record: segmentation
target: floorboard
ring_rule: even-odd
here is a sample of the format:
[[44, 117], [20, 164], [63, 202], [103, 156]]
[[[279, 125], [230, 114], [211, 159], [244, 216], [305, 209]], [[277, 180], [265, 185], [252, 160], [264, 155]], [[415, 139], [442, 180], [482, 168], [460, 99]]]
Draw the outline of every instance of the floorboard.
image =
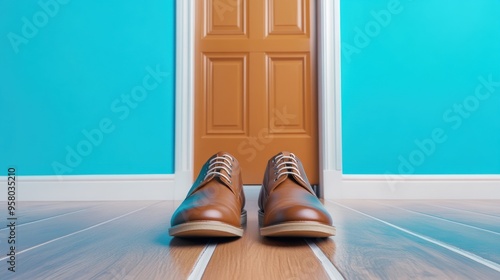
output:
[[500, 207], [496, 204], [486, 201], [464, 201], [462, 200], [458, 201], [450, 200], [442, 201], [438, 204], [431, 202], [428, 204], [434, 205], [438, 207], [443, 207], [446, 209], [453, 210], [461, 212], [470, 212], [478, 214], [495, 218], [500, 222]]
[[486, 232], [449, 222], [405, 211], [378, 203], [372, 202], [366, 202], [361, 205], [357, 205], [357, 209], [365, 213], [369, 213], [373, 216], [416, 233], [420, 234], [445, 243], [476, 255], [485, 259], [496, 263], [500, 269], [500, 236]]
[[[102, 202], [65, 202], [59, 203], [41, 204], [34, 202], [24, 202], [18, 205], [16, 213], [17, 221], [17, 225], [24, 225], [38, 222], [47, 220], [66, 215], [72, 215], [81, 212], [89, 210], [89, 209], [103, 205]], [[6, 230], [4, 228], [0, 230]]]
[[[16, 246], [18, 252], [25, 250], [37, 245], [54, 239], [86, 228], [121, 215], [147, 205], [151, 204], [151, 202], [114, 202], [110, 203], [106, 203], [101, 207], [97, 207], [73, 214], [59, 217], [59, 218], [47, 220], [40, 223], [29, 224], [25, 226], [19, 227], [16, 230], [17, 239]], [[60, 213], [68, 213], [64, 205], [60, 205]], [[4, 238], [8, 231], [0, 231], [0, 238]], [[2, 243], [0, 249], [5, 252], [6, 244]]]
[[304, 240], [305, 239], [294, 239], [264, 238], [260, 236], [259, 232], [257, 211], [258, 211], [257, 201], [251, 200], [246, 202], [246, 208], [248, 212], [248, 218], [246, 230], [243, 237], [229, 242], [219, 243], [206, 269], [203, 279], [243, 279], [328, 279], [328, 276], [317, 258]]
[[100, 209], [111, 214], [99, 218], [95, 222], [142, 207], [151, 205], [145, 209], [87, 231], [51, 243], [18, 256], [19, 267], [18, 279], [186, 279], [205, 244], [198, 242], [189, 242], [168, 237], [169, 218], [178, 203], [164, 202], [159, 203], [145, 202], [141, 204], [134, 203], [125, 209], [116, 205], [106, 205]]
[[[325, 206], [331, 213], [338, 233], [335, 237], [323, 239], [298, 239], [266, 238], [260, 237], [257, 216], [257, 202], [258, 188], [254, 188], [247, 196], [248, 220], [244, 237], [237, 239], [187, 239], [173, 238], [168, 235], [171, 215], [181, 201], [75, 202], [24, 202], [19, 206], [16, 239], [17, 262], [15, 274], [8, 273], [6, 259], [8, 230], [0, 227], [0, 279], [187, 279], [197, 273], [203, 279], [327, 279], [335, 269], [346, 279], [500, 279], [500, 218], [496, 217], [500, 210], [497, 201], [447, 201], [443, 200], [423, 201], [400, 201], [395, 200], [377, 201], [362, 200], [354, 201], [326, 201]], [[200, 256], [207, 257], [204, 264]]]
[[[32, 202], [16, 201], [15, 209], [15, 213], [18, 218], [30, 217], [37, 216], [44, 216], [44, 214], [39, 214], [42, 212], [48, 212], [46, 213], [54, 212], [58, 212], [63, 204], [68, 208], [72, 208], [73, 207], [78, 208], [79, 204], [71, 202]], [[0, 206], [3, 211], [7, 211], [7, 201], [2, 201], [4, 202], [0, 202]], [[82, 204], [94, 204], [96, 203], [90, 202], [82, 202]]]
[[[498, 272], [430, 243], [388, 226], [380, 222], [328, 201], [324, 204], [332, 214], [337, 230], [337, 236], [334, 238], [335, 242], [331, 241], [318, 245], [347, 279], [494, 279], [499, 276]], [[364, 210], [368, 215], [376, 214], [373, 209], [369, 212], [363, 207], [370, 202], [365, 201], [351, 202], [341, 201], [342, 204], [359, 211]]]
[[[429, 202], [417, 201], [379, 201], [379, 203], [387, 204], [393, 206], [402, 208], [408, 210], [413, 211], [449, 220], [450, 221], [461, 223], [495, 232], [500, 233], [500, 219], [495, 217], [488, 216], [467, 211], [458, 210], [443, 208], [440, 206], [444, 203], [441, 201], [433, 201]], [[482, 201], [474, 203], [483, 203]]]

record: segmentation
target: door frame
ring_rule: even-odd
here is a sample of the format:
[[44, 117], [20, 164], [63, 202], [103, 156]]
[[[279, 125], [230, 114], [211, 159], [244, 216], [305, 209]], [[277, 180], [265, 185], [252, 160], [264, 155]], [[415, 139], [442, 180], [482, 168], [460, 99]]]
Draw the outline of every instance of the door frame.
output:
[[[341, 137], [340, 74], [340, 57], [339, 0], [317, 0], [317, 17], [318, 63], [317, 75], [318, 83], [318, 122], [319, 126], [320, 196], [332, 199], [335, 191], [332, 187], [323, 188], [323, 186], [330, 186], [334, 175], [341, 171]], [[195, 15], [195, 1], [176, 0], [177, 15], [176, 54], [177, 59], [176, 66], [176, 110], [175, 185], [174, 195], [175, 199], [183, 199], [191, 186], [194, 173], [193, 167], [194, 149], [194, 73]], [[330, 50], [334, 50], [333, 54]]]

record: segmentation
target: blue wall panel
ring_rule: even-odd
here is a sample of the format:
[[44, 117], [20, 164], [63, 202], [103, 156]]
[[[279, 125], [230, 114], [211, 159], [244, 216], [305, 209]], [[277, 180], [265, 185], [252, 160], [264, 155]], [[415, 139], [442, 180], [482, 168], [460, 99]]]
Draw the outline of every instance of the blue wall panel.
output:
[[40, 0], [20, 3], [16, 1], [0, 1], [0, 168], [5, 171], [8, 165], [17, 167], [19, 175], [32, 175], [133, 174], [174, 174], [175, 46], [175, 0], [127, 1], [98, 1]]
[[343, 172], [349, 174], [500, 174], [500, 2], [495, 0], [474, 1], [428, 0], [418, 1], [400, 0], [350, 0], [341, 2], [343, 146]]

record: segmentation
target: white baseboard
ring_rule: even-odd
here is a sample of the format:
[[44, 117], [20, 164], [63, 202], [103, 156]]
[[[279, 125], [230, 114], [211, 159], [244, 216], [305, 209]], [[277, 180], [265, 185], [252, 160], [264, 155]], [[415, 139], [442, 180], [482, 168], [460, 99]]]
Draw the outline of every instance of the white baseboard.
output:
[[[16, 176], [16, 200], [21, 201], [114, 201], [137, 200], [182, 200], [190, 187], [191, 175], [187, 173], [185, 176], [171, 175], [157, 175], [77, 176], [65, 176], [61, 178], [56, 176]], [[417, 175], [401, 177], [395, 176], [390, 177], [383, 175], [342, 175], [340, 171], [326, 170], [323, 175], [323, 181], [324, 195], [326, 199], [500, 199], [500, 175], [451, 175], [421, 176]], [[0, 184], [5, 187], [0, 187], [0, 201], [7, 201], [7, 176], [0, 176]], [[257, 193], [260, 186], [255, 186]]]
[[500, 175], [420, 175], [400, 176], [396, 175], [392, 176], [387, 175], [342, 175], [341, 171], [331, 170], [326, 170], [323, 175], [323, 181], [324, 195], [326, 199], [500, 199]]
[[[17, 201], [114, 201], [137, 200], [170, 200], [174, 199], [175, 182], [175, 175], [113, 175], [97, 176], [92, 175], [88, 176], [16, 176], [16, 196]], [[7, 176], [0, 176], [0, 182], [4, 186], [0, 188], [0, 201], [7, 201]]]

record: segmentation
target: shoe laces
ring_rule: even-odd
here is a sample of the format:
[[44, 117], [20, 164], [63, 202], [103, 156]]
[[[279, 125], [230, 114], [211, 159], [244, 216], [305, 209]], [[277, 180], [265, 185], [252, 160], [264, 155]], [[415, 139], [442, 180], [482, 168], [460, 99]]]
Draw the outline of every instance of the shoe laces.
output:
[[[223, 177], [224, 178], [231, 184], [232, 171], [233, 163], [232, 163], [234, 160], [231, 156], [227, 154], [223, 154], [222, 156], [217, 156], [211, 159], [209, 162], [208, 170], [206, 175], [205, 176], [204, 180], [205, 180], [212, 175], [217, 176]], [[222, 169], [223, 170], [227, 173], [226, 174], [222, 173]]]
[[274, 169], [276, 170], [274, 174], [278, 176], [273, 180], [276, 181], [281, 177], [289, 174], [297, 176], [301, 181], [305, 182], [305, 181], [302, 177], [299, 170], [298, 162], [295, 155], [291, 152], [289, 156], [288, 156], [281, 154], [275, 157], [274, 161], [273, 159], [275, 165]]

